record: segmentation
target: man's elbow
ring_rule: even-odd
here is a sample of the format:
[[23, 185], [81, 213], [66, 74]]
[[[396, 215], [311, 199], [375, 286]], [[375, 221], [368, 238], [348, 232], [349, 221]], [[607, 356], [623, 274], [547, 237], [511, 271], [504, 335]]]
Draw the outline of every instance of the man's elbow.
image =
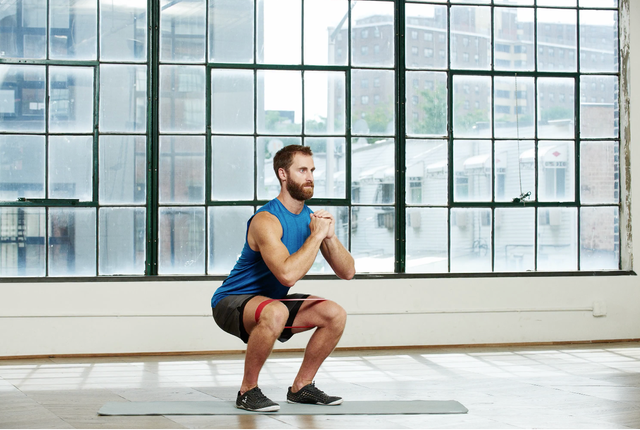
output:
[[356, 273], [355, 268], [356, 267], [352, 267], [342, 274], [341, 278], [345, 280], [352, 280]]
[[284, 273], [282, 273], [276, 276], [279, 282], [284, 286], [288, 288], [290, 288], [294, 286], [298, 280], [297, 278], [290, 274]]

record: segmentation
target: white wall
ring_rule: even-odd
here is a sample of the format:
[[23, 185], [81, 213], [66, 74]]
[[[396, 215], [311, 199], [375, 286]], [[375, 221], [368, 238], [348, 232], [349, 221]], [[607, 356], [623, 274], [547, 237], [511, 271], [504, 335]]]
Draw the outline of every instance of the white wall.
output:
[[[339, 347], [356, 347], [415, 345], [435, 345], [640, 339], [640, 278], [636, 276], [510, 277], [504, 277], [331, 281], [305, 280], [298, 283], [296, 290], [322, 295], [340, 302], [350, 314], [347, 329]], [[181, 282], [177, 281], [104, 282], [62, 283], [4, 283], [0, 285], [0, 356], [242, 350], [242, 342], [222, 332], [211, 319], [209, 300], [220, 281]], [[630, 164], [635, 167], [630, 201], [640, 201], [640, 151], [637, 141], [630, 145]], [[640, 2], [624, 2], [630, 7], [631, 27], [640, 28]], [[640, 110], [631, 108], [631, 142], [635, 134], [639, 134]], [[277, 348], [302, 348], [308, 337], [306, 333]], [[640, 55], [631, 56], [631, 66], [627, 73], [631, 77], [631, 69], [640, 70]], [[631, 34], [631, 46], [640, 48], [640, 31]], [[637, 86], [631, 89], [631, 100], [640, 100], [640, 93]], [[631, 217], [638, 220], [640, 213], [637, 205], [631, 205]], [[640, 240], [633, 245], [633, 254], [640, 256]], [[595, 317], [594, 312], [607, 314]]]

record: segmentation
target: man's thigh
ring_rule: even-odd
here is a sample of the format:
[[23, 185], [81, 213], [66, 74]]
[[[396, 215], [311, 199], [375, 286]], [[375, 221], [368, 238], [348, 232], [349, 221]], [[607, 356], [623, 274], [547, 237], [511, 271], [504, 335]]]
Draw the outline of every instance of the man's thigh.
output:
[[293, 334], [298, 333], [317, 327], [321, 327], [326, 324], [339, 313], [344, 313], [344, 309], [334, 301], [322, 298], [318, 296], [312, 295], [308, 297], [309, 300], [303, 302], [293, 322]]

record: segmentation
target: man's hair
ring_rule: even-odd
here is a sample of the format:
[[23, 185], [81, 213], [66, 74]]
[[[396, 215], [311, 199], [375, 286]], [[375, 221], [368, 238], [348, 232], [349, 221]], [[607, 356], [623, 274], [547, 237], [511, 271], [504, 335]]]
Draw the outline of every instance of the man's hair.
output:
[[293, 159], [296, 153], [300, 153], [311, 156], [313, 155], [311, 148], [307, 146], [297, 145], [289, 145], [285, 146], [278, 151], [274, 157], [273, 162], [273, 166], [276, 176], [281, 183], [278, 173], [279, 169], [282, 168], [288, 172], [293, 162]]

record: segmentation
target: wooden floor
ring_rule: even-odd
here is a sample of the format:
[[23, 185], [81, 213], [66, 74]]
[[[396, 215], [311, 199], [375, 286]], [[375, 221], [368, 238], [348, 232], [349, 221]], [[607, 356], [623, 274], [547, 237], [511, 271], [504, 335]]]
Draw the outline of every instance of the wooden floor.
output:
[[[338, 351], [326, 361], [315, 381], [320, 389], [348, 400], [458, 400], [470, 410], [465, 415], [280, 416], [179, 416], [111, 417], [98, 416], [97, 412], [104, 403], [115, 401], [179, 401], [234, 400], [239, 386], [243, 366], [242, 355], [65, 359], [0, 360], [0, 428], [364, 428], [640, 428], [640, 343], [608, 343], [588, 345], [420, 349], [355, 352]], [[263, 371], [260, 382], [264, 393], [276, 401], [285, 402], [285, 393], [300, 363], [299, 353], [274, 353]]]

